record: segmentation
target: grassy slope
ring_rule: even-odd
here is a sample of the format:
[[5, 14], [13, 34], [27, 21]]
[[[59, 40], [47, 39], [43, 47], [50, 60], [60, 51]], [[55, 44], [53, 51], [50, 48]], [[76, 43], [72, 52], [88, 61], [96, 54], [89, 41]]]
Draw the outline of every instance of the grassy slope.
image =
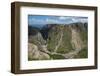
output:
[[[59, 40], [60, 40], [60, 36], [61, 30], [63, 32], [63, 36], [61, 44], [57, 51], [59, 53], [66, 53], [70, 51], [71, 49], [72, 51], [72, 46], [70, 40], [71, 42], [71, 33], [69, 29], [68, 30], [67, 26], [65, 27], [61, 26], [57, 26], [53, 29], [55, 30], [51, 30], [50, 35], [50, 37], [53, 37], [49, 40], [48, 41], [48, 48], [51, 52], [52, 51], [54, 50], [56, 45], [57, 45]], [[60, 29], [61, 28], [63, 29]]]
[[81, 52], [77, 53], [79, 54], [74, 57], [76, 58], [87, 58], [88, 56], [87, 48], [85, 48], [81, 50]]
[[[60, 33], [62, 30], [64, 35], [63, 36], [63, 40], [60, 46], [57, 51], [57, 52], [62, 54], [63, 53], [67, 53], [75, 49], [72, 48], [72, 45], [70, 41], [71, 41], [71, 33], [70, 29], [66, 26], [67, 27], [58, 26], [54, 26], [54, 28], [50, 30], [49, 34], [49, 38], [47, 40], [47, 45], [48, 43], [47, 47], [50, 52], [53, 52], [55, 48], [56, 44], [57, 45], [60, 38]], [[78, 53], [75, 57], [76, 58], [87, 58], [88, 54], [87, 56], [88, 53], [87, 52], [87, 46], [81, 50], [82, 51]], [[85, 45], [87, 45], [87, 32], [85, 31], [80, 31], [80, 36]], [[53, 55], [50, 54], [51, 59], [65, 59], [63, 56], [55, 54]], [[34, 40], [32, 40], [33, 45], [34, 44], [38, 44], [37, 39], [38, 38], [34, 38]], [[29, 60], [31, 60], [30, 58]]]

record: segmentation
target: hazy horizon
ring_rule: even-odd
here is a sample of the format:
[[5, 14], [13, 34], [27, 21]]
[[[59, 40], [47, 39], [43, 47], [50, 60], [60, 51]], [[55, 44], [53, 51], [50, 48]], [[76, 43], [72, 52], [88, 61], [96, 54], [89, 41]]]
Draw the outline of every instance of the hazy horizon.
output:
[[83, 23], [87, 23], [88, 21], [88, 17], [84, 17], [70, 16], [57, 16], [43, 15], [28, 15], [28, 25], [30, 25], [36, 27], [42, 27], [47, 24], [68, 24], [80, 22]]

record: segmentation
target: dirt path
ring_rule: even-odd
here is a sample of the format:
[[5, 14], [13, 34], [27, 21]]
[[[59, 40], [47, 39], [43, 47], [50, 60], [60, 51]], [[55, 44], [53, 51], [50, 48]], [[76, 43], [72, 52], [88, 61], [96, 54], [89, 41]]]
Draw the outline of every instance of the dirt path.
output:
[[51, 54], [57, 54], [63, 56], [67, 59], [71, 59], [72, 58], [80, 52], [83, 47], [83, 43], [78, 32], [76, 31], [78, 30], [72, 29], [71, 28], [72, 33], [72, 37], [71, 44], [72, 42], [72, 47], [76, 49], [71, 51], [71, 52], [64, 54], [56, 53], [56, 52], [62, 41], [63, 34], [61, 34], [61, 37], [59, 41], [57, 47], [56, 45], [55, 51]]
[[[72, 28], [71, 28], [71, 32], [72, 32], [72, 39], [71, 39], [71, 44], [72, 44], [72, 46], [74, 48], [74, 50], [70, 50], [70, 52], [69, 53], [61, 54], [61, 53], [57, 53], [58, 48], [59, 48], [62, 42], [62, 39], [63, 39], [63, 32], [62, 31], [60, 32], [60, 38], [57, 45], [55, 46], [54, 52], [51, 52], [47, 49], [47, 45], [42, 45], [39, 41], [37, 46], [38, 46], [38, 49], [34, 46], [34, 50], [31, 49], [30, 50], [32, 50], [32, 51], [30, 51], [30, 56], [32, 54], [32, 52], [35, 52], [37, 54], [34, 57], [37, 57], [38, 58], [39, 54], [38, 54], [39, 52], [43, 52], [43, 54], [46, 53], [46, 55], [51, 54], [53, 55], [53, 54], [57, 54], [58, 55], [64, 56], [66, 59], [71, 59], [71, 58], [74, 58], [75, 55], [77, 55], [81, 50], [83, 48], [83, 43], [78, 32], [77, 32], [78, 31]], [[37, 50], [36, 52], [35, 50]], [[49, 57], [47, 56], [49, 58]], [[32, 46], [33, 46], [33, 45]], [[38, 51], [39, 50], [39, 51]]]
[[61, 45], [63, 34], [62, 30], [60, 36], [61, 34], [60, 39], [58, 42], [58, 45], [55, 46], [54, 52], [56, 52], [60, 45]]

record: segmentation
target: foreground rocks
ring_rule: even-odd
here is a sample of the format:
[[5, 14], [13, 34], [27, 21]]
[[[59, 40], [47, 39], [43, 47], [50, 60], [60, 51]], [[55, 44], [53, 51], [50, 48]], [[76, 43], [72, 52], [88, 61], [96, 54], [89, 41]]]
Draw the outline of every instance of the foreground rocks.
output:
[[46, 59], [44, 60], [50, 59], [50, 57], [47, 53], [40, 51], [38, 47], [35, 45], [31, 43], [29, 43], [28, 46], [28, 55], [30, 60], [42, 60]]

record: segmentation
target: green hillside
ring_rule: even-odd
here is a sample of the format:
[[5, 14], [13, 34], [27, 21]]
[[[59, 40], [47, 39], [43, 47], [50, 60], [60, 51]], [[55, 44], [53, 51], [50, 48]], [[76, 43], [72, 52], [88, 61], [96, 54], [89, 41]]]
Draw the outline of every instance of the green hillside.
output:
[[29, 32], [28, 37], [28, 59], [31, 60], [44, 60], [61, 59], [80, 58], [87, 58], [88, 53], [88, 49], [87, 47], [88, 43], [86, 42], [88, 42], [87, 37], [88, 32], [87, 27], [88, 29], [88, 24], [86, 23], [75, 23], [66, 25], [62, 24], [49, 24], [44, 27], [41, 29], [36, 28], [32, 27], [30, 27], [28, 28]]

